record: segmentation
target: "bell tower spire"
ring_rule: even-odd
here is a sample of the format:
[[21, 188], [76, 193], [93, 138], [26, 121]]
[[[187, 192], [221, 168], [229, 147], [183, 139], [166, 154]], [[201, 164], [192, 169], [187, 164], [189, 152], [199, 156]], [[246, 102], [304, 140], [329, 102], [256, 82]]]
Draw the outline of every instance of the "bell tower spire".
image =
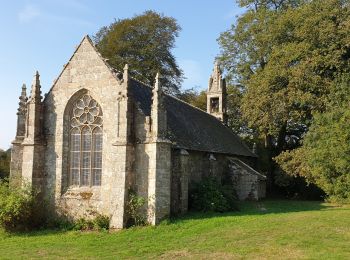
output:
[[226, 103], [227, 92], [226, 91], [226, 83], [224, 78], [222, 78], [222, 73], [218, 62], [215, 63], [212, 75], [210, 76], [207, 94], [207, 113], [208, 113], [216, 117], [220, 120], [225, 124], [227, 124]]

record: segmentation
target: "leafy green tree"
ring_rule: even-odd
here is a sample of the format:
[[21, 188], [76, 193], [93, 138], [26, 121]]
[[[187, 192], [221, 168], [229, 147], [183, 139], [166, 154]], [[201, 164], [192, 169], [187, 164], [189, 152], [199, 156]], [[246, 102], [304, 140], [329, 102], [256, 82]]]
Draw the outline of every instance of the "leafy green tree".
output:
[[346, 107], [341, 107], [325, 113], [320, 113], [315, 116], [314, 121], [309, 131], [305, 137], [302, 147], [294, 150], [285, 152], [277, 157], [277, 161], [288, 174], [294, 176], [300, 176], [305, 177], [308, 182], [314, 183], [325, 191], [328, 196], [333, 200], [350, 202], [350, 123], [350, 110]]
[[99, 50], [103, 57], [107, 59], [109, 64], [121, 71], [127, 62], [130, 66], [130, 71], [132, 76], [148, 84], [153, 86], [156, 73], [159, 72], [162, 76], [163, 84], [166, 90], [170, 93], [175, 94], [179, 92], [179, 87], [183, 79], [183, 72], [179, 67], [174, 56], [171, 51], [175, 46], [175, 40], [181, 29], [174, 18], [165, 16], [152, 11], [147, 11], [142, 14], [126, 19], [120, 19], [107, 26], [101, 28], [94, 37], [97, 49]]
[[206, 102], [207, 100], [206, 91], [202, 90], [203, 91], [197, 91], [196, 89], [192, 88], [183, 91], [177, 95], [177, 99], [178, 98], [200, 109], [204, 111], [208, 110], [207, 109], [207, 105]]
[[350, 35], [350, 15], [348, 2], [340, 0], [283, 1], [243, 0], [238, 2], [248, 10], [239, 17], [236, 24], [229, 30], [221, 34], [219, 41], [222, 50], [220, 58], [229, 75], [244, 87], [241, 108], [243, 118], [264, 142], [266, 148], [269, 152], [270, 164], [268, 171], [272, 173], [274, 169], [272, 158], [284, 150], [298, 147], [303, 136], [307, 131], [312, 121], [312, 113], [324, 111], [333, 81], [339, 74], [348, 73], [349, 67], [350, 47], [348, 43]]
[[1, 179], [9, 177], [10, 169], [11, 154], [11, 150], [10, 149], [6, 151], [0, 150], [0, 179]]
[[330, 199], [343, 202], [350, 202], [350, 126], [349, 122], [350, 118], [350, 112], [349, 108], [350, 98], [350, 75], [343, 75], [332, 84], [325, 112], [315, 114], [310, 128], [303, 141], [303, 145], [297, 149], [281, 153], [275, 160], [281, 165], [283, 170], [291, 176], [298, 177], [303, 177], [310, 183], [314, 183], [319, 187], [326, 192]]
[[228, 126], [237, 134], [246, 139], [250, 139], [254, 136], [254, 132], [253, 129], [249, 128], [247, 124], [247, 121], [243, 119], [241, 107], [243, 95], [244, 94], [242, 91], [241, 86], [237, 85], [229, 84], [227, 86], [227, 112]]

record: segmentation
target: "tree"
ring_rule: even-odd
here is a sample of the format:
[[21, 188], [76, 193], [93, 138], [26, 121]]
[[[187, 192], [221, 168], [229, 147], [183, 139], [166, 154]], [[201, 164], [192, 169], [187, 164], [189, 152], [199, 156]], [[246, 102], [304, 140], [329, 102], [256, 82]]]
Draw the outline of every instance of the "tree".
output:
[[[242, 91], [241, 86], [228, 83], [227, 88], [227, 113], [228, 125], [235, 133], [239, 135], [243, 138], [247, 139], [247, 138], [251, 139], [253, 136], [253, 129], [249, 128], [247, 124], [247, 121], [243, 119], [241, 107], [243, 95], [244, 94]], [[230, 82], [229, 80], [226, 82]]]
[[196, 89], [192, 88], [183, 91], [177, 95], [178, 98], [204, 111], [208, 110], [207, 109], [207, 103], [206, 105], [207, 100], [206, 91], [202, 90], [203, 91], [197, 91]]
[[332, 200], [350, 202], [350, 141], [350, 112], [349, 108], [350, 100], [350, 74], [337, 78], [330, 89], [330, 93], [325, 112], [315, 114], [310, 128], [303, 141], [303, 145], [297, 149], [281, 153], [276, 160], [285, 172], [292, 176], [303, 177], [310, 183], [314, 183], [319, 187], [323, 189]]
[[350, 202], [350, 145], [349, 139], [350, 135], [350, 110], [346, 107], [341, 107], [325, 113], [320, 113], [315, 116], [314, 121], [309, 131], [306, 135], [302, 147], [291, 151], [287, 151], [283, 153], [276, 158], [277, 162], [281, 165], [283, 170], [292, 176], [303, 176], [309, 183], [314, 183], [325, 191], [332, 201]]
[[174, 56], [171, 52], [175, 45], [175, 40], [181, 29], [174, 18], [164, 16], [152, 11], [147, 11], [142, 14], [126, 19], [120, 19], [107, 26], [102, 27], [96, 34], [94, 38], [97, 48], [110, 65], [121, 71], [126, 63], [130, 65], [130, 72], [133, 77], [153, 86], [156, 73], [161, 72], [164, 87], [168, 93], [175, 94], [179, 92], [179, 88], [183, 79], [183, 72], [179, 67]]
[[348, 43], [350, 39], [350, 15], [348, 1], [336, 0], [293, 1], [241, 0], [240, 4], [248, 9], [231, 29], [221, 34], [219, 40], [222, 50], [220, 58], [228, 73], [232, 78], [244, 86], [244, 91], [241, 108], [243, 117], [251, 128], [263, 139], [271, 162], [268, 170], [271, 175], [274, 170], [274, 164], [272, 158], [287, 149], [292, 149], [299, 146], [302, 138], [310, 126], [314, 113], [324, 111], [332, 83], [339, 74], [348, 73], [349, 67], [350, 47]]
[[0, 149], [0, 179], [9, 177], [10, 169], [11, 154], [11, 150], [4, 151]]

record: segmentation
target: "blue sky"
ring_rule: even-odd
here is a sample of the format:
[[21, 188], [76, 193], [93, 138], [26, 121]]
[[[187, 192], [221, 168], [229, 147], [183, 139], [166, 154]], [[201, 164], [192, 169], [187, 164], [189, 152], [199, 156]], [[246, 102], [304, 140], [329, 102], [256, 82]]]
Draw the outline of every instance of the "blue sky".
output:
[[238, 8], [234, 0], [222, 0], [218, 1], [208, 0], [117, 0], [110, 1], [76, 0], [40, 0], [34, 1], [19, 0], [15, 1], [2, 1], [0, 12], [0, 31], [1, 35], [0, 48], [0, 111], [2, 125], [0, 127], [0, 148], [7, 149], [14, 137], [16, 126], [16, 112], [18, 105], [18, 98], [22, 84], [26, 83], [29, 90], [34, 73], [37, 69], [41, 76], [42, 92], [46, 93], [51, 86], [53, 81], [59, 74], [63, 66], [68, 60], [84, 35], [92, 35], [97, 32], [100, 27], [110, 24], [114, 19], [130, 17], [148, 10], [154, 10], [168, 16], [176, 18], [182, 30], [176, 42], [174, 53], [180, 66], [184, 71], [187, 78], [183, 85], [183, 89], [194, 87], [201, 89], [206, 88], [209, 76], [212, 70], [214, 58], [219, 54], [219, 47], [216, 41], [220, 33], [228, 29], [242, 10]]

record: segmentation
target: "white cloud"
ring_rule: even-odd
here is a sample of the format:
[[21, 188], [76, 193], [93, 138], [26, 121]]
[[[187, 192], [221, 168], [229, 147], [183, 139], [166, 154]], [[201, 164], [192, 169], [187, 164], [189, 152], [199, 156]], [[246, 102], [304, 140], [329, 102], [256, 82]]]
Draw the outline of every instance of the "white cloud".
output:
[[19, 10], [18, 17], [19, 21], [22, 23], [30, 22], [31, 21], [37, 17], [40, 16], [41, 13], [39, 9], [36, 7], [32, 5], [27, 5], [20, 12]]
[[184, 79], [183, 85], [185, 89], [191, 88], [199, 86], [204, 87], [202, 86], [201, 85], [203, 80], [202, 76], [200, 63], [197, 61], [189, 59], [181, 59], [183, 60], [179, 60], [179, 64], [180, 68], [184, 71], [185, 81]]

